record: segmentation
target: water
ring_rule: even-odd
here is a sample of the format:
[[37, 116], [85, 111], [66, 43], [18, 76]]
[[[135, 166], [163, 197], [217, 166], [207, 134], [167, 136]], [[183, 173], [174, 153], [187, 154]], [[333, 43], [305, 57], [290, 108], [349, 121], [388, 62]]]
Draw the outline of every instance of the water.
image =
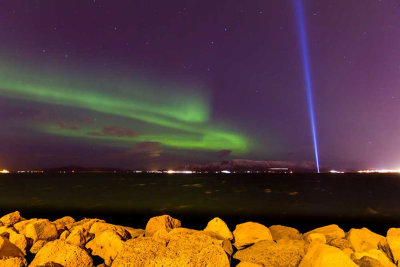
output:
[[10, 174], [0, 176], [0, 213], [4, 214], [18, 209], [24, 217], [42, 217], [52, 219], [67, 215], [80, 219], [84, 217], [103, 218], [109, 222], [143, 228], [149, 217], [162, 214], [168, 214], [182, 220], [183, 226], [200, 229], [205, 227], [207, 221], [217, 216], [223, 218], [232, 229], [235, 224], [250, 220], [257, 221], [266, 225], [279, 224], [295, 227], [303, 232], [316, 227], [332, 223], [338, 224], [346, 230], [352, 227], [368, 227], [376, 232], [385, 234], [388, 227], [400, 227], [400, 175], [379, 174], [375, 175], [367, 174], [276, 174], [272, 175], [258, 174], [191, 175], [98, 173], [89, 174]]

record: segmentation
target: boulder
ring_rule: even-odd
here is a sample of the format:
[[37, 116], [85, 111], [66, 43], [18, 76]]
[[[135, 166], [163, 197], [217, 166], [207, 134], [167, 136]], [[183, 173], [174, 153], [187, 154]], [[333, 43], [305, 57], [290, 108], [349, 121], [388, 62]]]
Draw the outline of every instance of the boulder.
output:
[[9, 241], [15, 245], [24, 253], [26, 253], [26, 248], [28, 244], [27, 240], [25, 236], [16, 232], [13, 228], [3, 226], [1, 227], [0, 228], [0, 235], [4, 237], [8, 238]]
[[60, 240], [64, 240], [65, 241], [70, 234], [71, 233], [67, 230], [66, 230], [62, 232], [59, 237]]
[[56, 227], [58, 232], [61, 233], [65, 230], [67, 229], [66, 226], [74, 223], [75, 221], [72, 217], [68, 216], [67, 216], [60, 218], [52, 222], [56, 225]]
[[355, 259], [353, 260], [358, 266], [363, 267], [386, 267], [383, 265], [377, 260], [373, 258], [366, 256], [365, 256], [360, 259]]
[[228, 257], [220, 245], [216, 244], [214, 239], [201, 231], [190, 230], [176, 231], [176, 229], [169, 232], [170, 240], [167, 246], [164, 242], [160, 242], [149, 237], [140, 237], [135, 239], [131, 239], [125, 242], [123, 250], [121, 250], [113, 262], [111, 266], [200, 266], [230, 267], [230, 265]]
[[32, 262], [31, 261], [30, 267], [49, 266], [45, 264], [51, 263], [58, 264], [65, 267], [74, 267], [78, 266], [83, 267], [89, 267], [93, 266], [93, 262], [91, 258], [86, 251], [76, 246], [68, 244], [64, 241], [59, 240], [55, 240], [47, 243], [43, 248], [39, 250]]
[[336, 267], [340, 266], [353, 267], [357, 267], [357, 265], [343, 252], [339, 249], [325, 244], [318, 243], [314, 243], [310, 245], [310, 246], [306, 254], [300, 263], [299, 267]]
[[400, 228], [390, 228], [387, 233], [386, 239], [393, 257], [394, 262], [399, 262], [400, 260]]
[[32, 218], [34, 219], [24, 220], [19, 222], [13, 225], [14, 228], [17, 232], [26, 236], [26, 229], [27, 225], [31, 224], [32, 223], [36, 222], [40, 219]]
[[142, 237], [145, 235], [145, 230], [141, 229], [137, 229], [130, 227], [122, 227], [127, 231], [128, 231], [131, 237], [131, 238], [135, 238]]
[[263, 267], [263, 265], [253, 263], [247, 262], [241, 262], [237, 265], [235, 266], [238, 267]]
[[346, 249], [347, 248], [351, 248], [351, 244], [350, 243], [347, 239], [341, 238], [336, 238], [329, 241], [328, 245], [336, 247], [342, 250]]
[[30, 250], [31, 253], [33, 254], [37, 254], [43, 246], [47, 243], [49, 242], [45, 240], [39, 240], [35, 243], [34, 243]]
[[217, 217], [208, 222], [208, 223], [204, 231], [212, 232], [217, 234], [224, 238], [224, 239], [231, 240], [233, 239], [233, 235], [231, 231], [229, 229], [226, 223], [221, 219]]
[[0, 259], [2, 259], [16, 257], [24, 258], [24, 253], [15, 245], [10, 242], [7, 238], [3, 237], [0, 236]]
[[25, 220], [25, 219], [21, 217], [19, 211], [15, 211], [15, 212], [10, 213], [0, 218], [0, 222], [5, 226], [13, 226], [14, 224], [19, 222]]
[[269, 229], [274, 240], [276, 241], [280, 239], [292, 239], [296, 240], [301, 239], [301, 235], [297, 229], [280, 225], [273, 225], [269, 227]]
[[363, 259], [361, 258], [366, 257], [371, 258], [376, 260], [384, 267], [396, 267], [396, 265], [387, 257], [385, 253], [380, 250], [374, 249], [373, 249], [366, 252], [356, 252], [352, 254], [352, 257], [353, 261]]
[[106, 265], [110, 266], [112, 261], [115, 259], [118, 254], [123, 248], [124, 242], [119, 234], [112, 230], [107, 230], [95, 236], [95, 238], [86, 244], [86, 248], [90, 250], [92, 255], [95, 255], [103, 258]]
[[86, 229], [88, 231], [89, 231], [92, 225], [97, 222], [105, 222], [104, 220], [96, 219], [84, 218], [83, 220], [77, 221], [73, 223], [66, 224], [66, 228], [71, 232], [76, 227], [78, 227]]
[[380, 241], [385, 239], [386, 238], [382, 236], [372, 232], [369, 229], [365, 228], [360, 229], [356, 229], [352, 228], [349, 232], [347, 236], [347, 239], [350, 243], [352, 248], [357, 252], [361, 252], [368, 251], [372, 249], [378, 249], [378, 245]]
[[305, 254], [308, 246], [305, 241], [301, 240], [280, 239], [276, 244], [274, 241], [260, 241], [249, 247], [245, 249], [236, 252], [233, 257], [241, 261], [256, 264], [263, 266], [280, 266], [291, 267], [298, 266], [301, 260]]
[[181, 223], [179, 220], [175, 219], [168, 215], [161, 215], [163, 216], [152, 217], [148, 222], [145, 230], [146, 236], [151, 236], [157, 231], [162, 228], [165, 228], [168, 232], [173, 229], [181, 227]]
[[70, 234], [66, 237], [65, 241], [70, 244], [82, 247], [86, 246], [85, 245], [94, 235], [89, 233], [89, 231], [83, 226], [82, 225], [74, 227]]
[[326, 238], [324, 234], [318, 233], [312, 233], [308, 235], [307, 236], [307, 240], [309, 243], [314, 242], [319, 242], [323, 244], [327, 243], [326, 242]]
[[324, 227], [317, 228], [308, 232], [303, 235], [304, 239], [307, 240], [307, 236], [312, 233], [317, 233], [324, 234], [327, 240], [327, 242], [329, 242], [333, 239], [338, 238], [345, 238], [345, 234], [343, 230], [339, 227], [337, 225], [333, 224], [333, 225], [324, 226]]
[[247, 223], [238, 224], [233, 232], [233, 233], [235, 240], [234, 246], [238, 249], [241, 249], [247, 246], [263, 240], [272, 241], [273, 241], [273, 239], [270, 230], [265, 226], [261, 224], [253, 222], [245, 222]]
[[104, 232], [108, 230], [116, 232], [119, 235], [125, 240], [130, 239], [131, 237], [131, 235], [129, 231], [122, 226], [116, 225], [111, 224], [103, 222], [95, 222], [90, 228], [89, 233], [90, 233], [97, 236]]
[[25, 236], [32, 239], [34, 243], [39, 240], [44, 240], [49, 241], [54, 240], [58, 238], [58, 233], [55, 224], [46, 219], [41, 219], [29, 224], [26, 227], [25, 232]]
[[0, 262], [0, 267], [25, 267], [26, 265], [26, 260], [22, 258], [18, 257], [12, 257], [14, 258], [1, 259]]

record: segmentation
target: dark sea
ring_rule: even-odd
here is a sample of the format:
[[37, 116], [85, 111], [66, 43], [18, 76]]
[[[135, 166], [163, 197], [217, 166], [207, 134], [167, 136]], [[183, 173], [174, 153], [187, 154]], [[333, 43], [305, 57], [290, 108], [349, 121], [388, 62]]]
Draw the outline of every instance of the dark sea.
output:
[[148, 219], [152, 216], [168, 214], [181, 220], [183, 227], [203, 229], [211, 218], [219, 217], [226, 221], [232, 231], [236, 224], [248, 221], [257, 221], [267, 226], [278, 224], [294, 227], [304, 232], [320, 226], [336, 223], [346, 231], [352, 228], [367, 227], [371, 230], [384, 235], [389, 227], [400, 227], [400, 175], [384, 174], [212, 174], [206, 175], [146, 174], [98, 173], [86, 174], [14, 174], [0, 175], [0, 209], [1, 215], [18, 209], [25, 218], [39, 217], [53, 219], [68, 215], [78, 220], [84, 217], [100, 218], [112, 223], [130, 226], [137, 228], [144, 228]]

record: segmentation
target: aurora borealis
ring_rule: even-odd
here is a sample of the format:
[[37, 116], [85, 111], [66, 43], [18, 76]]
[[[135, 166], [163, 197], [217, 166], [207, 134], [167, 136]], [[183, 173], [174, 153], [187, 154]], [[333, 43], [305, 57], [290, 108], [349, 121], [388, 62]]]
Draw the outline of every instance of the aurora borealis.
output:
[[237, 159], [263, 161], [315, 162], [314, 141], [317, 135], [321, 169], [357, 168], [398, 169], [399, 140], [400, 68], [399, 2], [394, 0], [383, 1], [367, 0], [361, 6], [358, 0], [340, 1], [303, 0], [304, 22], [307, 26], [308, 66], [312, 73], [313, 107], [315, 114], [315, 135], [311, 132], [307, 93], [304, 87], [304, 66], [301, 53], [295, 1], [127, 1], [71, 1], [65, 2], [45, 0], [41, 1], [6, 1], [0, 5], [0, 33], [3, 38], [0, 44], [0, 169], [48, 168], [69, 165], [126, 168], [168, 168], [172, 166]]

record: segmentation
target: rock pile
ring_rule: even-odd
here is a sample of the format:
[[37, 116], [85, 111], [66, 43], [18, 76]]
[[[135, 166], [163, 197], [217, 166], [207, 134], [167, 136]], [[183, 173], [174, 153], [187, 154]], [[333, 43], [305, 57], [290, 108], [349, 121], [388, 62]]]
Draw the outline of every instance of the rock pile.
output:
[[144, 230], [111, 224], [99, 219], [84, 219], [76, 222], [71, 216], [52, 221], [45, 219], [23, 219], [17, 210], [0, 218], [0, 267], [13, 266], [52, 267], [131, 266], [211, 266], [220, 267], [229, 266], [250, 267], [254, 266], [315, 267], [359, 266], [364, 267], [392, 267], [399, 266], [400, 254], [400, 228], [390, 228], [385, 237], [372, 232], [366, 228], [352, 229], [346, 233], [336, 225], [325, 226], [302, 234], [294, 228], [278, 225], [268, 227], [255, 222], [248, 222], [237, 225], [233, 233], [222, 219], [216, 217], [208, 223], [204, 230], [195, 230], [181, 227], [181, 222], [167, 215], [150, 218]]

